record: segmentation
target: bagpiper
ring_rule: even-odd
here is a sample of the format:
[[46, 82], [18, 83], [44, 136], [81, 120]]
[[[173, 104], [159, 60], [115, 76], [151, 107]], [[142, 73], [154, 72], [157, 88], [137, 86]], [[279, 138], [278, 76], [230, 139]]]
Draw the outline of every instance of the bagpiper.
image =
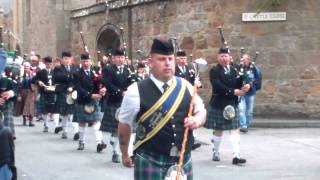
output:
[[102, 133], [100, 130], [102, 116], [100, 104], [99, 102], [105, 94], [105, 88], [99, 89], [98, 84], [94, 82], [94, 75], [91, 69], [91, 60], [88, 54], [81, 54], [80, 61], [81, 59], [81, 67], [74, 75], [74, 87], [77, 92], [77, 98], [75, 108], [74, 117], [74, 121], [79, 122], [79, 143], [78, 150], [84, 150], [85, 146], [85, 131], [87, 123], [91, 123], [95, 134], [97, 146], [97, 152], [99, 152], [103, 149], [106, 148], [106, 144], [102, 140]]
[[120, 106], [125, 92], [130, 83], [132, 83], [130, 77], [131, 71], [129, 66], [125, 64], [125, 55], [123, 50], [118, 50], [118, 49], [113, 52], [112, 60], [112, 64], [110, 66], [106, 66], [103, 70], [103, 82], [107, 89], [108, 98], [106, 98], [105, 109], [101, 127], [101, 130], [107, 132], [111, 133], [110, 143], [113, 147], [112, 162], [119, 163], [120, 161], [120, 154], [119, 141], [117, 135], [118, 122], [115, 116], [116, 115], [116, 111]]
[[53, 78], [56, 87], [55, 90], [57, 93], [57, 98], [58, 110], [60, 115], [62, 128], [63, 130], [61, 138], [66, 139], [68, 138], [68, 130], [67, 125], [70, 124], [73, 126], [74, 130], [74, 134], [73, 139], [75, 140], [79, 140], [79, 127], [78, 123], [73, 123], [73, 115], [75, 99], [72, 98], [72, 94], [74, 91], [73, 78], [73, 74], [76, 72], [77, 68], [71, 64], [72, 62], [72, 56], [70, 52], [62, 52], [62, 61], [60, 66], [56, 66], [53, 71]]

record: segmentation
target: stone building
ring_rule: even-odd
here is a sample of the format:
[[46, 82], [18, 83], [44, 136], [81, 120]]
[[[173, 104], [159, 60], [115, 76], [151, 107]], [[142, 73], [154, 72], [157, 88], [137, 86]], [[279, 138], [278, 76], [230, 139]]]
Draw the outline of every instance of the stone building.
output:
[[[25, 0], [23, 7], [23, 51], [27, 52], [33, 49], [44, 55], [59, 56], [62, 50], [71, 50], [75, 55], [83, 52], [83, 44], [80, 37], [80, 32], [83, 32], [84, 40], [94, 58], [99, 58], [97, 52], [107, 53], [111, 49], [122, 45], [126, 42], [129, 56], [136, 60], [141, 57], [135, 52], [139, 49], [147, 54], [153, 38], [160, 36], [175, 37], [180, 48], [192, 53], [194, 58], [204, 57], [211, 66], [215, 64], [217, 50], [220, 45], [220, 39], [217, 28], [222, 24], [225, 37], [228, 42], [235, 61], [239, 56], [239, 48], [244, 47], [252, 56], [256, 51], [260, 52], [257, 63], [262, 70], [263, 76], [263, 89], [257, 94], [256, 115], [268, 117], [273, 116], [281, 117], [320, 118], [320, 67], [318, 61], [320, 54], [320, 11], [320, 1], [314, 0], [301, 1], [297, 0], [284, 1], [278, 6], [267, 7], [264, 11], [269, 12], [282, 12], [280, 16], [274, 14], [269, 17], [255, 16], [245, 22], [242, 18], [243, 13], [256, 13], [257, 4], [263, 0], [168, 0], [109, 0], [108, 3], [94, 0], [43, 0], [39, 1], [31, 0]], [[208, 73], [202, 73], [202, 79], [204, 83], [201, 94], [207, 101], [211, 94], [211, 87], [208, 77]], [[252, 21], [259, 18], [264, 21]]]

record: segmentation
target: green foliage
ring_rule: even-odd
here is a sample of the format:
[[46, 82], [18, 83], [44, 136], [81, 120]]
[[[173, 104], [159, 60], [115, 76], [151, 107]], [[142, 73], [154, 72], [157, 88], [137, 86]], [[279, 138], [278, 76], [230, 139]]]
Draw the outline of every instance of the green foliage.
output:
[[257, 13], [259, 13], [266, 9], [270, 7], [279, 6], [287, 1], [288, 0], [263, 0], [259, 3], [258, 3], [257, 7], [256, 10], [257, 8]]

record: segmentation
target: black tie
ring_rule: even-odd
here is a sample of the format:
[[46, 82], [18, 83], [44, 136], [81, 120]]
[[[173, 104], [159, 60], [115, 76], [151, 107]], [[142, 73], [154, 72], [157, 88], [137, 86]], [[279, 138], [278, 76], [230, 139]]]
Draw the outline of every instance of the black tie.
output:
[[167, 90], [169, 86], [168, 85], [166, 82], [162, 87], [163, 89], [163, 93]]
[[89, 77], [90, 75], [90, 71], [88, 70], [86, 70], [86, 73]]

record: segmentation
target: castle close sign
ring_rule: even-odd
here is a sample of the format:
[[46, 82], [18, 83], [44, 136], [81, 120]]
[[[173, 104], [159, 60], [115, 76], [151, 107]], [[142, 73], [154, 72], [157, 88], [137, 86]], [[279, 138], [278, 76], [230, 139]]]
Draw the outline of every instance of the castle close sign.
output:
[[286, 12], [263, 12], [259, 13], [242, 13], [242, 21], [246, 22], [263, 21], [285, 21], [286, 19]]

